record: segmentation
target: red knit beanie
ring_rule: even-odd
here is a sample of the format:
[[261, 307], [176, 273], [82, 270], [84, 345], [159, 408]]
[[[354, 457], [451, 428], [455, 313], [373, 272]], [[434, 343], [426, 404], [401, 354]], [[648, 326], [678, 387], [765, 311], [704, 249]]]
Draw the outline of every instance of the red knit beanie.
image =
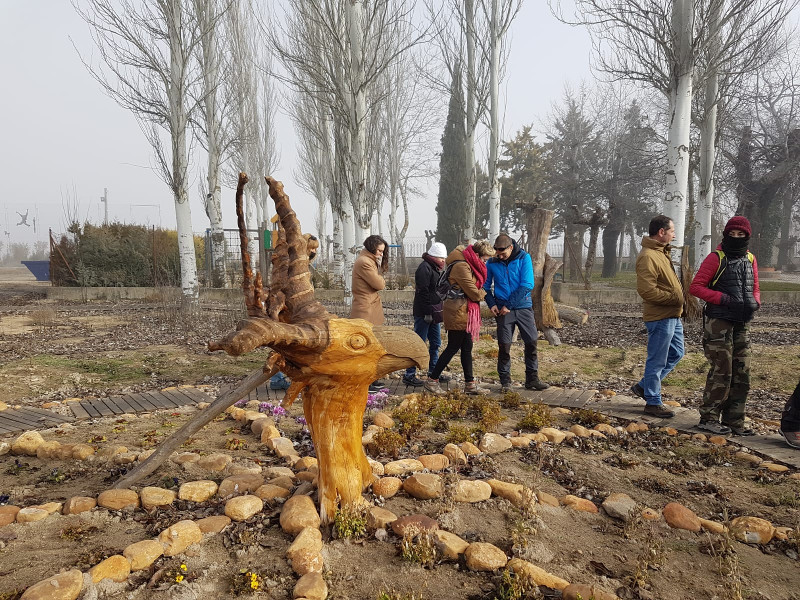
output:
[[723, 234], [726, 235], [732, 230], [739, 230], [744, 232], [749, 238], [751, 235], [751, 226], [749, 220], [743, 216], [734, 216], [726, 223]]

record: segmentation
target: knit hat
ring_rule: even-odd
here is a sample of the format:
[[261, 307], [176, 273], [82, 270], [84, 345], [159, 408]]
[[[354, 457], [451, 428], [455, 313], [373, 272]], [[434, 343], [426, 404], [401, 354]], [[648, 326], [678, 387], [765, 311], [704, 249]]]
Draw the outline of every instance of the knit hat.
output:
[[429, 256], [443, 259], [447, 257], [447, 252], [446, 247], [443, 243], [435, 242], [431, 246], [427, 253]]
[[751, 226], [749, 220], [743, 216], [738, 215], [733, 217], [726, 223], [723, 234], [726, 235], [732, 230], [739, 230], [744, 232], [749, 238], [751, 235]]

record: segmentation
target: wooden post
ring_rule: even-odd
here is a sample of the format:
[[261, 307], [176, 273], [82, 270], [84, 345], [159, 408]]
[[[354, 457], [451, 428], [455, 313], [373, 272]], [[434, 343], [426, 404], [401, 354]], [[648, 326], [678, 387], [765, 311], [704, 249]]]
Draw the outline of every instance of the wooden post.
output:
[[532, 212], [528, 234], [528, 240], [534, 273], [533, 305], [537, 328], [551, 345], [560, 345], [560, 338], [555, 330], [562, 327], [551, 293], [551, 286], [553, 278], [561, 263], [549, 256], [546, 252], [554, 211], [540, 208], [536, 208]]

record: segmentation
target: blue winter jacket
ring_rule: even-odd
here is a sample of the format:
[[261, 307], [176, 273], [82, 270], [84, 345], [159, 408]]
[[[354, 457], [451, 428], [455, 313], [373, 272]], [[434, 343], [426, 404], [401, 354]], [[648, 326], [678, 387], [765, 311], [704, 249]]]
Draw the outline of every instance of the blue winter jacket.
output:
[[506, 261], [494, 257], [487, 262], [487, 278], [483, 287], [487, 292], [485, 300], [490, 308], [496, 305], [501, 308], [505, 307], [511, 310], [532, 307], [532, 301], [531, 292], [534, 286], [534, 277], [531, 258], [527, 252], [517, 246], [514, 241], [512, 253]]

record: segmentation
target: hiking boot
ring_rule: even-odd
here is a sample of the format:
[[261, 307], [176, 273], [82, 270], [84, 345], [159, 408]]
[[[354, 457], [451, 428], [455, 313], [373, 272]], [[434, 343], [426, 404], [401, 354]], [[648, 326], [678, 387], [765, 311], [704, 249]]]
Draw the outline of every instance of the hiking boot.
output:
[[415, 376], [410, 377], [406, 376], [403, 376], [402, 381], [406, 386], [415, 387], [421, 387], [425, 385], [425, 382], [421, 379]]
[[537, 378], [526, 382], [524, 386], [526, 390], [530, 390], [541, 391], [548, 389], [550, 386], [546, 383]]
[[513, 391], [523, 386], [519, 383], [511, 381], [507, 382], [501, 382], [501, 392]]
[[631, 393], [635, 396], [645, 399], [645, 396], [644, 391], [642, 387], [639, 383], [634, 383], [630, 388]]
[[675, 412], [662, 404], [649, 404], [644, 407], [644, 414], [660, 418], [671, 418], [675, 416]]
[[781, 430], [780, 432], [783, 436], [789, 446], [800, 449], [800, 432], [786, 432]]
[[735, 436], [751, 436], [756, 435], [756, 433], [749, 424], [745, 423], [744, 425], [738, 426], [730, 425], [726, 424], [722, 424], [723, 427], [727, 427], [731, 433]]
[[470, 382], [466, 382], [464, 388], [464, 393], [468, 395], [485, 395], [489, 393], [488, 390], [482, 389], [484, 388], [479, 388], [475, 381]]
[[435, 395], [439, 395], [444, 394], [444, 390], [440, 387], [438, 379], [433, 379], [429, 378], [424, 381], [424, 391]]
[[439, 381], [442, 383], [447, 383], [451, 381], [452, 377], [443, 373], [439, 375]]
[[710, 420], [704, 421], [701, 420], [697, 427], [702, 430], [707, 431], [719, 435], [727, 435], [731, 434], [731, 428], [726, 425], [720, 423], [715, 421]]

